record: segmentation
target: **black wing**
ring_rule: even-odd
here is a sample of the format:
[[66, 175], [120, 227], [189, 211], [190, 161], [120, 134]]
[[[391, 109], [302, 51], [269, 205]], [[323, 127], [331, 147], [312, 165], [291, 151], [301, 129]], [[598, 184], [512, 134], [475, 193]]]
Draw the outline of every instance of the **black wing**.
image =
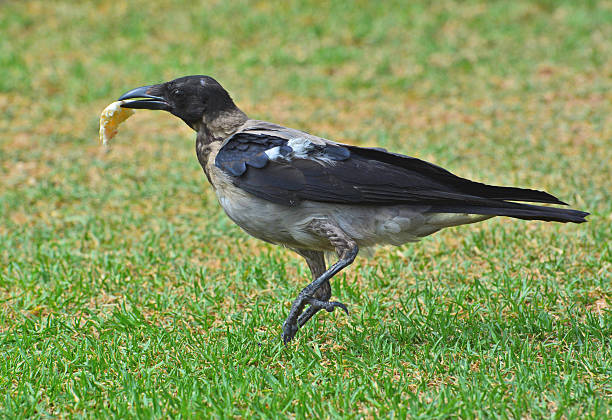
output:
[[[440, 167], [415, 158], [386, 152], [382, 149], [359, 147], [320, 142], [308, 143], [308, 151], [304, 152], [304, 139], [298, 138], [301, 142], [299, 153], [291, 147], [296, 138], [287, 139], [273, 134], [258, 134], [241, 132], [231, 137], [220, 150], [216, 158], [216, 165], [231, 176], [236, 186], [258, 197], [280, 204], [294, 206], [305, 200], [343, 204], [380, 205], [410, 204], [431, 206], [431, 210], [455, 213], [495, 214], [534, 219], [532, 212], [541, 209], [560, 212], [574, 212], [569, 210], [524, 205], [507, 201], [521, 201], [560, 204], [566, 204], [546, 192], [520, 188], [491, 186], [461, 178]], [[544, 220], [558, 220], [561, 216], [557, 214], [547, 214], [536, 218], [549, 217]], [[514, 209], [512, 215], [499, 209]]]

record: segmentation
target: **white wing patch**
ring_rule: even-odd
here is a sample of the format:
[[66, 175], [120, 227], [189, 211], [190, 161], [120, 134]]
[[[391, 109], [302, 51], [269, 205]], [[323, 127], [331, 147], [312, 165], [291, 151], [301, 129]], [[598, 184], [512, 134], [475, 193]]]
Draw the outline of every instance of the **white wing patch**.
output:
[[280, 152], [280, 148], [281, 147], [277, 146], [276, 147], [269, 149], [264, 152], [270, 160], [274, 161], [280, 158], [281, 157]]
[[327, 164], [333, 164], [335, 160], [326, 157], [320, 146], [316, 144], [304, 137], [297, 137], [288, 140], [287, 144], [291, 149], [290, 153], [285, 152], [281, 154], [281, 147], [277, 146], [269, 149], [264, 152], [270, 160], [275, 161], [283, 160], [286, 161], [290, 161], [294, 159], [308, 159], [326, 163]]
[[309, 154], [315, 147], [315, 145], [307, 139], [303, 137], [296, 137], [298, 138], [293, 138], [288, 141], [287, 145], [293, 149], [293, 152], [291, 153], [292, 157], [300, 159], [306, 159], [310, 157]]

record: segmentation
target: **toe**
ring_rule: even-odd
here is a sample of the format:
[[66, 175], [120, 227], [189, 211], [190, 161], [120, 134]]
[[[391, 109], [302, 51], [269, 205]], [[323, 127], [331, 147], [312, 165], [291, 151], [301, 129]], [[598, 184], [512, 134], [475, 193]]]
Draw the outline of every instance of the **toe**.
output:
[[290, 323], [286, 321], [283, 326], [283, 331], [282, 335], [283, 343], [286, 344], [292, 340], [297, 332], [299, 328], [296, 323]]
[[335, 301], [331, 302], [325, 301], [321, 301], [313, 298], [309, 298], [307, 302], [309, 303], [311, 308], [318, 309], [316, 310], [324, 309], [328, 312], [332, 312], [336, 307], [340, 308], [347, 314], [349, 313], [347, 307], [343, 303]]
[[349, 313], [348, 308], [344, 304], [340, 302], [334, 301], [335, 302], [330, 302], [330, 305], [333, 307], [329, 309], [327, 309], [329, 313], [330, 312], [336, 307], [340, 308], [347, 314], [345, 315], [349, 315]]

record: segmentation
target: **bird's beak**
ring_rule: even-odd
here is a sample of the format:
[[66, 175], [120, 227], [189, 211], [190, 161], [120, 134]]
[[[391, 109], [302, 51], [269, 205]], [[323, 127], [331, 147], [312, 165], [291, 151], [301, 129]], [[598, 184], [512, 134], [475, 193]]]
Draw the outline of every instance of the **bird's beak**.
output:
[[123, 94], [117, 101], [128, 101], [121, 104], [121, 107], [138, 109], [161, 110], [170, 110], [170, 106], [164, 98], [158, 96], [154, 96], [147, 93], [149, 91], [157, 85], [150, 85], [133, 89]]

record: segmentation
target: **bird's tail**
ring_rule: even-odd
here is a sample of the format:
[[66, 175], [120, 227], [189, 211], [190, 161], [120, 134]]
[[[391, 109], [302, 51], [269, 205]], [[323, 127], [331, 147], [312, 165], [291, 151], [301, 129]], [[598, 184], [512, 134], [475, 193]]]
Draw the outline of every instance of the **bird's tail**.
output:
[[590, 213], [577, 210], [542, 206], [511, 202], [492, 200], [496, 202], [486, 205], [471, 204], [461, 205], [443, 205], [433, 206], [430, 212], [463, 213], [510, 217], [527, 220], [533, 220], [552, 221], [565, 223], [569, 222], [576, 223], [581, 223], [586, 222], [585, 218]]

